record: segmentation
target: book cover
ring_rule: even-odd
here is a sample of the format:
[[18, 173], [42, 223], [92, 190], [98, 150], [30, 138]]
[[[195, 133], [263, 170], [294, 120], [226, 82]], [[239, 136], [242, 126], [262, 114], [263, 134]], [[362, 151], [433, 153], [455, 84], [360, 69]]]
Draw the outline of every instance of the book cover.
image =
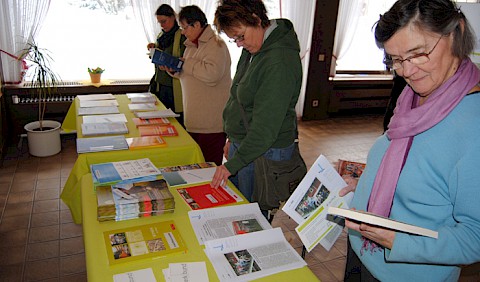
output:
[[104, 232], [104, 238], [107, 250], [108, 259], [110, 264], [125, 263], [141, 259], [151, 258], [170, 255], [176, 253], [185, 253], [187, 248], [181, 235], [173, 220], [121, 229], [113, 230]]
[[147, 148], [166, 147], [167, 145], [166, 141], [160, 136], [141, 136], [143, 137], [138, 137], [126, 138], [126, 141], [130, 150], [142, 149]]
[[402, 232], [414, 234], [433, 238], [438, 239], [438, 232], [433, 230], [409, 224], [398, 221], [371, 213], [363, 211], [346, 209], [342, 208], [334, 207], [329, 206], [328, 209], [328, 214], [339, 216], [353, 220], [367, 223], [373, 225], [384, 227]]
[[151, 61], [156, 65], [161, 66], [165, 66], [174, 70], [177, 72], [180, 72], [183, 66], [183, 61], [178, 58], [171, 55], [158, 49], [154, 49], [153, 53], [151, 56]]
[[230, 195], [223, 187], [212, 188], [209, 183], [201, 185], [176, 189], [180, 195], [189, 206], [194, 210], [214, 207], [234, 203], [236, 202], [235, 198]]
[[101, 137], [81, 138], [77, 138], [76, 143], [77, 153], [84, 153], [104, 151], [123, 150], [127, 150], [128, 146], [127, 142], [124, 136], [109, 136], [107, 137]]
[[355, 162], [340, 159], [338, 160], [337, 169], [338, 173], [342, 176], [347, 175], [351, 175], [351, 176], [356, 178], [360, 177], [364, 170], [366, 165], [365, 163]]
[[155, 135], [164, 136], [178, 136], [178, 133], [174, 125], [151, 125], [149, 126], [144, 126], [138, 127], [139, 132], [141, 137], [142, 136], [157, 136]]
[[125, 123], [121, 122], [113, 122], [109, 123], [86, 123], [81, 124], [82, 131], [82, 135], [84, 136], [105, 135], [124, 134], [128, 133], [128, 129]]
[[146, 119], [136, 118], [132, 118], [132, 120], [136, 126], [136, 127], [150, 125], [163, 125], [170, 124], [170, 122], [168, 118], [158, 118]]
[[129, 109], [132, 111], [153, 111], [157, 109], [155, 104], [153, 103], [141, 103], [137, 104], [128, 104]]

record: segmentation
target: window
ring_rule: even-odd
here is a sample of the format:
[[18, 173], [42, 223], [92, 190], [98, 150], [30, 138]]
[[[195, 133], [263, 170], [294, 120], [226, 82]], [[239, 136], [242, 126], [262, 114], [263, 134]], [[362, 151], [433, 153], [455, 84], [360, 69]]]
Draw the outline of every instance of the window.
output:
[[[106, 79], [138, 79], [149, 80], [155, 71], [147, 55], [147, 43], [141, 23], [136, 22], [130, 1], [121, 0], [117, 1], [73, 0], [52, 0], [44, 23], [36, 40], [39, 46], [49, 50], [53, 59], [52, 66], [64, 81], [73, 80], [89, 80], [87, 68], [103, 67], [105, 71], [102, 77]], [[229, 42], [226, 36], [222, 34], [230, 51], [232, 62], [232, 77], [235, 73], [236, 65], [242, 49]], [[266, 0], [265, 3], [271, 19], [279, 16], [279, 0]], [[208, 18], [209, 23], [213, 23], [213, 18]], [[212, 5], [217, 5], [217, 1], [211, 1]], [[101, 1], [103, 6], [98, 5]]]
[[355, 33], [351, 43], [345, 54], [338, 60], [336, 69], [337, 73], [341, 73], [343, 71], [384, 71], [385, 67], [383, 63], [384, 52], [378, 48], [375, 43], [373, 25], [379, 19], [379, 15], [385, 13], [397, 0], [365, 0]]

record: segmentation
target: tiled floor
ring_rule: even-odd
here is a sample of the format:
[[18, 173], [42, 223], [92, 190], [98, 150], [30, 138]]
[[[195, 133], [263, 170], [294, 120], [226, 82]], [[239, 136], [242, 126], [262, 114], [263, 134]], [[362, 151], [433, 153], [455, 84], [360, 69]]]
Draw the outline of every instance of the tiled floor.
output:
[[[73, 224], [69, 211], [58, 197], [76, 159], [75, 141], [74, 136], [62, 136], [62, 152], [52, 157], [38, 158], [29, 156], [26, 141], [21, 149], [11, 148], [0, 170], [0, 281], [86, 281], [84, 252], [81, 226]], [[319, 121], [299, 122], [301, 153], [309, 167], [320, 154], [324, 154], [332, 163], [340, 158], [364, 162], [368, 151], [373, 142], [382, 132], [382, 116], [364, 116], [360, 117], [342, 117]], [[346, 235], [344, 234], [328, 253], [320, 246], [306, 255], [306, 261], [314, 273], [323, 281], [342, 281], [344, 268], [346, 249]], [[279, 212], [273, 222], [273, 226], [280, 226], [291, 244], [300, 252], [301, 244], [294, 230], [296, 224], [284, 214]]]

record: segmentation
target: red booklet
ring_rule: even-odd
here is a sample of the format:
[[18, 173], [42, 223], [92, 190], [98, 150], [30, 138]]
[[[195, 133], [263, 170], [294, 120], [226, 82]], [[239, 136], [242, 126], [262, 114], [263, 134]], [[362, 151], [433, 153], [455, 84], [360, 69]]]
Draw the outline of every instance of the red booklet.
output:
[[177, 189], [178, 192], [188, 205], [194, 210], [214, 207], [228, 204], [237, 202], [224, 188], [220, 187], [216, 188], [212, 188], [209, 183], [207, 184]]
[[142, 136], [153, 136], [157, 135], [162, 136], [178, 136], [178, 133], [174, 125], [150, 125], [148, 126], [142, 126], [138, 127], [139, 132], [141, 137]]
[[170, 120], [169, 122], [168, 118], [160, 118], [146, 119], [136, 118], [132, 118], [132, 120], [136, 126], [137, 127], [141, 126], [156, 125], [163, 125], [170, 124]]

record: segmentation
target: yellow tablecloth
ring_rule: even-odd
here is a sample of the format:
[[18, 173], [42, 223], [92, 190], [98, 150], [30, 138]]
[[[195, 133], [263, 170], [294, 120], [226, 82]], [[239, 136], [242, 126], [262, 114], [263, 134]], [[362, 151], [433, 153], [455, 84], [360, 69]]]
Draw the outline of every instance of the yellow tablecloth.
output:
[[[210, 281], [219, 281], [214, 269], [203, 250], [204, 247], [199, 244], [189, 220], [187, 214], [190, 209], [175, 190], [175, 188], [170, 188], [175, 200], [176, 205], [174, 213], [144, 218], [123, 221], [97, 222], [96, 197], [93, 187], [92, 179], [90, 174], [86, 174], [81, 179], [82, 193], [81, 191], [83, 214], [83, 234], [85, 250], [86, 263], [88, 282], [97, 282], [113, 281], [113, 275], [130, 271], [147, 268], [152, 268], [157, 281], [165, 281], [161, 270], [167, 268], [169, 263], [173, 263], [205, 261]], [[161, 257], [154, 259], [144, 259], [126, 263], [120, 263], [113, 266], [109, 266], [106, 248], [103, 237], [103, 232], [113, 230], [148, 224], [173, 219], [187, 246], [188, 250], [187, 254], [175, 254], [165, 257]], [[260, 281], [318, 281], [318, 278], [313, 274], [309, 268], [305, 266], [303, 268], [276, 274], [257, 280]], [[241, 195], [230, 182], [229, 186]], [[245, 199], [242, 203], [248, 203]]]
[[[179, 135], [174, 137], [163, 137], [168, 144], [166, 147], [134, 150], [125, 150], [79, 154], [61, 194], [61, 198], [66, 205], [70, 208], [74, 222], [78, 224], [82, 224], [81, 190], [85, 188], [81, 185], [80, 181], [82, 177], [90, 172], [90, 165], [100, 163], [129, 160], [134, 159], [148, 158], [158, 167], [172, 166], [204, 162], [204, 159], [200, 148], [198, 145], [175, 119], [171, 119], [172, 124], [176, 127]], [[82, 121], [82, 117], [77, 117], [78, 100], [77, 97], [70, 107], [62, 126], [65, 131], [77, 130], [77, 137], [82, 139], [81, 125]], [[118, 102], [120, 112], [126, 115], [129, 132], [125, 137], [134, 137], [139, 136], [138, 130], [132, 120], [134, 115], [128, 108], [128, 99], [126, 95], [115, 95]], [[166, 109], [163, 105], [159, 103], [158, 109]]]

